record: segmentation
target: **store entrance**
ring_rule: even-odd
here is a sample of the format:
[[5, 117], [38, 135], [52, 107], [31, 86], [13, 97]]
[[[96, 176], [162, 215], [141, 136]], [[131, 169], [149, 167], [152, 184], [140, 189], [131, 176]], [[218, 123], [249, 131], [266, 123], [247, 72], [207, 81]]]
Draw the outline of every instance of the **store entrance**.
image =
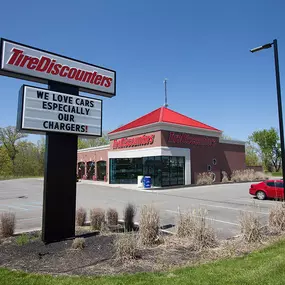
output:
[[95, 175], [95, 163], [93, 161], [89, 161], [88, 163], [87, 161], [87, 178], [88, 180], [92, 180], [94, 175]]
[[82, 179], [85, 173], [85, 163], [83, 162], [79, 162], [78, 165], [78, 173], [77, 171], [79, 179]]
[[185, 157], [163, 156], [151, 156], [153, 157], [133, 158], [126, 158], [110, 159], [110, 184], [136, 184], [138, 175], [151, 176], [152, 180], [152, 185], [156, 187], [180, 185], [184, 185], [185, 181]]
[[98, 161], [97, 164], [97, 180], [102, 181], [104, 181], [104, 179], [106, 175], [106, 161]]

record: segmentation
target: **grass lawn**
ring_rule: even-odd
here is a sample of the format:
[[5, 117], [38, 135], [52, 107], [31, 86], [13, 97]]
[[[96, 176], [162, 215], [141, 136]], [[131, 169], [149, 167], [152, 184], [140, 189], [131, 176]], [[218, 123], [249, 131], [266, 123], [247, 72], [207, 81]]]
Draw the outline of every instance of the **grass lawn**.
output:
[[15, 176], [11, 175], [7, 176], [1, 176], [0, 174], [0, 180], [9, 180], [14, 179], [29, 178], [42, 178], [42, 176]]
[[282, 172], [272, 172], [272, 176], [277, 177], [282, 177]]
[[63, 285], [79, 285], [99, 284], [104, 285], [115, 284], [119, 285], [126, 284], [132, 285], [137, 284], [150, 284], [154, 285], [175, 284], [189, 284], [202, 285], [209, 284], [213, 285], [217, 284], [228, 285], [232, 284], [249, 285], [254, 285], [273, 284], [271, 285], [285, 284], [285, 239], [259, 252], [255, 252], [247, 256], [229, 260], [224, 260], [194, 267], [177, 269], [170, 272], [162, 273], [143, 273], [132, 275], [125, 275], [109, 277], [53, 277], [45, 275], [27, 274], [27, 273], [11, 271], [4, 269], [0, 269], [0, 285], [30, 285], [34, 284]]

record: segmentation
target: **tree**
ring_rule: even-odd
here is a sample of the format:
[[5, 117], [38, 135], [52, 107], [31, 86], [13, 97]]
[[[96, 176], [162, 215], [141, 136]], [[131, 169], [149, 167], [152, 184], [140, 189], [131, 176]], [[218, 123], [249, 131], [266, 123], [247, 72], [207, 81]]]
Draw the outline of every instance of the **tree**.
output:
[[108, 132], [103, 132], [101, 137], [93, 139], [85, 139], [79, 138], [78, 141], [78, 149], [93, 147], [101, 146], [110, 144], [109, 143], [109, 139], [107, 133]]
[[42, 174], [44, 173], [44, 169], [45, 155], [45, 138], [43, 135], [40, 140], [37, 141], [37, 158], [39, 162], [39, 173]]
[[278, 172], [280, 170], [281, 166], [281, 152], [280, 141], [278, 133], [276, 129], [274, 128], [270, 128], [269, 130], [263, 129], [265, 130], [257, 131], [253, 132], [253, 133], [249, 138], [251, 142], [255, 143], [259, 150], [260, 154], [260, 155], [265, 166], [268, 171], [272, 171], [273, 169]]
[[258, 166], [262, 165], [262, 162], [258, 154], [256, 147], [255, 147], [249, 142], [247, 142], [245, 146], [245, 155], [246, 165], [249, 166]]
[[7, 176], [12, 174], [12, 163], [6, 149], [2, 145], [0, 148], [0, 176]]
[[15, 160], [15, 167], [14, 174], [17, 176], [42, 176], [43, 174], [43, 153], [39, 150], [38, 146], [31, 142], [25, 141], [20, 141], [17, 146], [18, 151]]
[[223, 133], [222, 132], [221, 139], [227, 140], [231, 140], [233, 139], [229, 136]]
[[9, 126], [5, 128], [0, 128], [0, 145], [4, 146], [7, 151], [8, 155], [10, 158], [13, 165], [14, 170], [15, 168], [15, 160], [17, 152], [18, 152], [17, 147], [17, 141], [23, 138], [27, 137], [27, 135], [18, 132], [15, 127]]

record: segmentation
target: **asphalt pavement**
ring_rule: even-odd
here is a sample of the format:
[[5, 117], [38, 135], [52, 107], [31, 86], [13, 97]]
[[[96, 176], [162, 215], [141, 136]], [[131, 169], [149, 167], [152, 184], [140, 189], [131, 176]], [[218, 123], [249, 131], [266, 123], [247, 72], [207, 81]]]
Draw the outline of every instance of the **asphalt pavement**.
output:
[[[201, 208], [207, 209], [208, 213], [208, 220], [216, 230], [219, 238], [227, 238], [235, 235], [239, 233], [239, 219], [241, 211], [257, 211], [264, 222], [267, 220], [270, 208], [273, 204], [278, 202], [266, 200], [260, 201], [254, 199], [248, 194], [248, 190], [251, 183], [227, 184], [191, 187], [162, 190], [145, 190], [134, 187], [120, 186], [110, 186], [100, 183], [85, 181], [77, 183], [77, 208], [84, 207], [89, 212], [90, 209], [100, 207], [106, 209], [110, 207], [118, 209], [119, 214], [119, 218], [123, 219], [123, 209], [128, 202], [134, 203], [137, 208], [137, 212], [135, 220], [139, 223], [139, 217], [140, 207], [147, 204], [153, 204], [159, 211], [161, 221], [161, 225], [175, 225], [179, 211], [184, 211]], [[35, 178], [21, 179], [0, 181], [0, 212], [11, 211], [16, 213], [16, 232], [22, 232], [41, 228], [42, 216], [43, 184], [43, 179]], [[174, 231], [176, 227], [169, 227], [168, 231]]]

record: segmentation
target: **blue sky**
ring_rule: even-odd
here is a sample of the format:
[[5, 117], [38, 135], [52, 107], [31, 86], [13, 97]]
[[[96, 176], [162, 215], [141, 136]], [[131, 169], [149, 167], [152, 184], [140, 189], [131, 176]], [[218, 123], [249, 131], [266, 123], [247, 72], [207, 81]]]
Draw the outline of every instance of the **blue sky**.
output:
[[[278, 38], [281, 79], [281, 86], [285, 87], [285, 40], [284, 36], [285, 18], [285, 2], [281, 0], [253, 0], [181, 1], [155, 0], [133, 1], [129, 0], [89, 1], [65, 1], [18, 1], [1, 1], [0, 36], [6, 38], [116, 70], [117, 74], [117, 96], [113, 98], [103, 98], [103, 129], [111, 130], [161, 106], [164, 102], [164, 77], [168, 78], [169, 108], [222, 130], [233, 138], [245, 140], [254, 130], [278, 126], [277, 104], [273, 55], [273, 48], [252, 55], [248, 50]], [[24, 81], [0, 76], [0, 127], [16, 124], [18, 92]], [[38, 140], [40, 136], [31, 136], [32, 141]], [[283, 87], [283, 106], [285, 106], [285, 92]]]

